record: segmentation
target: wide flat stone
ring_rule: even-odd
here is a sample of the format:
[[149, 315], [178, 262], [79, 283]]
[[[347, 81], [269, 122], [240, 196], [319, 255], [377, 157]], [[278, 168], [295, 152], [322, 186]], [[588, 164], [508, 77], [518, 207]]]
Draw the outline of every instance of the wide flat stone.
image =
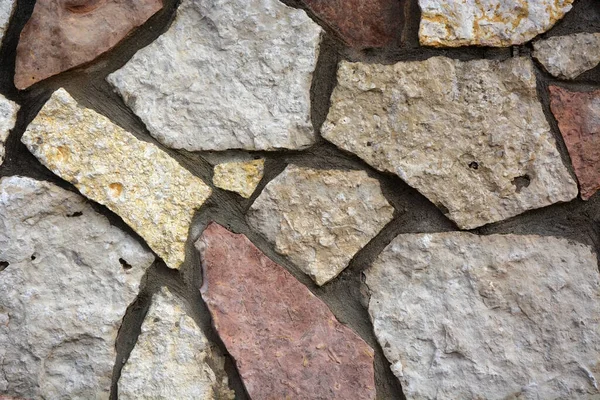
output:
[[474, 0], [458, 1], [436, 0], [419, 0], [421, 11], [421, 20], [419, 36], [422, 45], [438, 47], [453, 47], [474, 45], [504, 47], [522, 44], [547, 31], [571, 9], [574, 0]]
[[580, 187], [581, 197], [585, 200], [589, 199], [600, 187], [600, 91], [584, 92], [574, 92], [555, 86], [550, 86], [551, 110], [558, 122], [559, 128], [568, 150]]
[[96, 213], [83, 197], [48, 183], [21, 177], [0, 178], [0, 292], [0, 393], [22, 399], [109, 399], [112, 373], [116, 357], [115, 340], [127, 307], [136, 297], [142, 276], [154, 260], [154, 256], [131, 237], [110, 224], [106, 218]]
[[10, 20], [15, 8], [16, 0], [3, 0], [0, 3], [0, 43], [2, 42], [5, 33], [8, 27]]
[[201, 292], [213, 318], [213, 323], [228, 351], [236, 361], [237, 367], [249, 396], [254, 399], [375, 399], [375, 389], [373, 363], [373, 350], [354, 332], [338, 322], [327, 306], [283, 268], [269, 259], [243, 235], [231, 233], [217, 223], [210, 223], [195, 245], [200, 252], [204, 274], [204, 281]]
[[600, 33], [580, 33], [572, 35], [557, 36], [544, 40], [540, 40], [533, 43], [534, 47], [533, 55], [544, 67], [549, 73], [556, 77], [564, 79], [573, 79], [583, 73], [597, 66], [600, 62]]
[[418, 234], [400, 235], [386, 248], [366, 273], [366, 281], [371, 293], [369, 310], [376, 335], [408, 399], [595, 399], [599, 397], [600, 363], [600, 285], [596, 256], [588, 246], [552, 237], [505, 235], [478, 236], [456, 232], [440, 234]]
[[135, 29], [162, 8], [162, 0], [37, 0], [31, 17], [23, 29], [17, 48], [17, 52], [14, 83], [18, 89], [24, 89], [39, 81], [94, 60], [99, 56], [113, 48]]
[[113, 123], [107, 118], [78, 104], [64, 89], [59, 89], [52, 96], [29, 126], [21, 140], [43, 164], [59, 176], [75, 185], [86, 197], [106, 206], [117, 214], [141, 236], [145, 239], [150, 247], [172, 268], [179, 268], [185, 257], [185, 244], [193, 215], [211, 194], [211, 189], [156, 146], [136, 139], [133, 135]]
[[11, 129], [15, 126], [17, 117], [17, 113], [19, 109], [19, 105], [5, 98], [4, 96], [0, 95], [0, 166], [3, 163], [5, 155], [5, 149], [4, 145], [7, 139]]
[[442, 57], [435, 57], [427, 60], [384, 65], [341, 62], [338, 72], [338, 84], [332, 95], [332, 105], [321, 131], [324, 137], [342, 149], [354, 153], [377, 169], [396, 174], [427, 197], [461, 228], [469, 229], [508, 218], [529, 210], [572, 199], [577, 195], [577, 186], [562, 162], [549, 126], [537, 96], [535, 75], [531, 61], [525, 58], [515, 58], [505, 61], [481, 60], [463, 62]]
[[226, 190], [235, 192], [245, 198], [250, 198], [264, 175], [264, 159], [247, 161], [234, 161], [217, 164], [214, 168], [213, 182], [216, 187]]
[[273, 243], [277, 252], [287, 257], [314, 280], [318, 285], [322, 285], [334, 278], [347, 267], [353, 256], [375, 237], [384, 226], [393, 219], [393, 208], [382, 194], [378, 180], [369, 177], [364, 171], [323, 170], [310, 169], [291, 165], [267, 185], [248, 211], [247, 218], [250, 225]]
[[128, 360], [124, 366], [118, 383], [119, 399], [172, 399], [191, 400], [234, 399], [234, 392], [229, 389], [224, 369], [224, 360], [213, 347], [191, 317], [186, 314], [184, 304], [167, 289], [163, 288], [152, 298], [152, 303], [141, 327], [141, 332]]
[[141, 50], [121, 69], [106, 78], [145, 124], [152, 135], [166, 146], [193, 151], [209, 150], [244, 149], [248, 150], [301, 149], [314, 143], [315, 135], [310, 118], [310, 88], [318, 54], [322, 29], [308, 17], [304, 11], [290, 8], [278, 0], [183, 0], [177, 11], [176, 17], [170, 28], [152, 44]]

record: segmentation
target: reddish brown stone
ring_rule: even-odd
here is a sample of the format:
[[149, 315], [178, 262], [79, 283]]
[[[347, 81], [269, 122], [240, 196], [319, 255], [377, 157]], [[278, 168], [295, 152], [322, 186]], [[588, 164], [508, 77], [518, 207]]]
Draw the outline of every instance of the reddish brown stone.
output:
[[557, 121], [569, 153], [580, 187], [581, 198], [587, 201], [600, 187], [600, 91], [586, 92], [572, 92], [556, 86], [550, 86], [551, 100], [551, 109]]
[[41, 80], [91, 61], [112, 48], [128, 35], [131, 31], [142, 24], [162, 7], [162, 0], [37, 0], [32, 16], [23, 29], [17, 49], [15, 85], [18, 89], [24, 89]]
[[351, 330], [338, 322], [327, 306], [283, 268], [269, 259], [244, 236], [231, 233], [218, 224], [212, 223], [206, 229], [196, 244], [201, 255], [205, 280], [201, 293], [211, 313], [215, 327], [231, 355], [235, 358], [240, 374], [251, 399], [375, 399], [373, 362], [373, 351], [362, 339]]

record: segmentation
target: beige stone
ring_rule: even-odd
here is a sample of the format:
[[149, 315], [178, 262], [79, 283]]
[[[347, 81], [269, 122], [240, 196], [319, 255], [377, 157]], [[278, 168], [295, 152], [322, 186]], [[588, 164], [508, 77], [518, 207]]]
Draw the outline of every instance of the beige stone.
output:
[[15, 126], [17, 117], [17, 113], [19, 109], [19, 105], [5, 98], [4, 96], [0, 95], [0, 166], [3, 163], [5, 155], [5, 149], [4, 145], [9, 134], [11, 129]]
[[214, 167], [214, 171], [213, 182], [216, 187], [226, 190], [235, 192], [246, 198], [250, 198], [264, 175], [264, 159], [258, 159], [260, 160], [229, 162], [219, 164]]
[[549, 73], [556, 77], [564, 79], [573, 79], [584, 72], [597, 66], [600, 62], [600, 33], [579, 33], [571, 35], [552, 37], [548, 39], [534, 42], [534, 50], [533, 55], [544, 67]]

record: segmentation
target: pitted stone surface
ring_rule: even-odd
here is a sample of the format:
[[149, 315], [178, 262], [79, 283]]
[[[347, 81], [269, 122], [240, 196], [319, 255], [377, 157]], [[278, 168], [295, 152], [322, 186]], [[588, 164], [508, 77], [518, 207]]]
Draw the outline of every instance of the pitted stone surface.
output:
[[110, 224], [106, 218], [96, 213], [84, 198], [48, 183], [20, 177], [0, 178], [0, 260], [5, 269], [0, 268], [0, 393], [26, 399], [108, 399], [114, 362], [116, 358], [115, 341], [125, 310], [137, 295], [141, 278], [155, 258], [132, 238]]
[[369, 310], [377, 337], [394, 373], [400, 380], [407, 399], [594, 399], [600, 397], [600, 284], [596, 257], [588, 246], [553, 237], [502, 235], [478, 236], [466, 233], [400, 235], [386, 248], [366, 274], [366, 282], [372, 294], [369, 304]]
[[5, 33], [8, 26], [16, 4], [16, 0], [2, 0], [0, 3], [0, 43], [2, 42]]
[[15, 76], [15, 86], [19, 89], [24, 89], [39, 81], [94, 60], [99, 56], [113, 48], [136, 28], [162, 8], [162, 0], [37, 0], [31, 17], [23, 29], [17, 49]]
[[[185, 313], [183, 303], [170, 293], [169, 289], [163, 288], [154, 296], [152, 304], [144, 320], [138, 340], [127, 362], [123, 368], [118, 386], [120, 399], [172, 399], [191, 400], [234, 399], [234, 393], [228, 388], [226, 375], [223, 369], [224, 359], [216, 354], [205, 336], [193, 320]], [[207, 358], [216, 365], [218, 377], [208, 363]]]
[[43, 164], [59, 176], [75, 185], [85, 196], [106, 206], [124, 219], [171, 268], [179, 268], [185, 257], [184, 248], [193, 214], [211, 194], [211, 189], [156, 146], [136, 139], [133, 135], [114, 124], [107, 118], [78, 104], [64, 89], [59, 89], [52, 96], [29, 126], [21, 140]]
[[224, 150], [228, 149], [271, 150], [282, 148], [298, 149], [307, 147], [316, 141], [310, 118], [310, 87], [317, 60], [321, 30], [303, 11], [288, 7], [278, 0], [183, 0], [175, 19], [168, 31], [147, 47], [141, 50], [121, 69], [110, 75], [108, 79], [135, 113], [140, 117], [154, 137], [168, 147], [190, 150]]
[[556, 86], [550, 86], [551, 100], [551, 110], [558, 122], [559, 128], [566, 144], [580, 187], [581, 197], [585, 200], [589, 199], [600, 187], [600, 91], [586, 92], [572, 92]]
[[4, 162], [5, 150], [4, 144], [9, 135], [10, 131], [15, 125], [17, 117], [17, 113], [19, 109], [19, 105], [5, 98], [4, 96], [0, 95], [0, 166]]
[[245, 198], [250, 198], [263, 177], [265, 160], [263, 159], [248, 161], [235, 161], [219, 164], [214, 167], [214, 171], [213, 182], [216, 187], [226, 190], [235, 192]]
[[206, 229], [196, 244], [201, 256], [204, 273], [204, 284], [200, 291], [211, 313], [214, 325], [229, 352], [234, 358], [248, 394], [252, 399], [375, 399], [375, 389], [373, 363], [373, 350], [351, 330], [338, 322], [327, 306], [283, 268], [269, 259], [244, 236], [231, 233], [218, 224], [212, 223]]
[[319, 285], [323, 285], [338, 275], [348, 264], [356, 253], [375, 237], [384, 226], [393, 219], [393, 209], [382, 194], [378, 180], [369, 177], [364, 171], [318, 170], [290, 165], [279, 176], [269, 183], [251, 207], [247, 215], [249, 224], [274, 244], [277, 252], [286, 256]]
[[452, 47], [476, 45], [506, 47], [525, 43], [542, 33], [547, 31], [571, 9], [574, 0], [465, 0], [461, 1], [433, 0], [419, 0], [421, 11], [421, 21], [419, 35], [421, 45], [440, 47]]
[[573, 79], [583, 73], [597, 66], [600, 62], [600, 33], [579, 33], [571, 35], [554, 37], [544, 40], [534, 42], [534, 51], [533, 55], [544, 67], [549, 73], [556, 77], [564, 79]]
[[437, 205], [461, 228], [468, 229], [509, 218], [525, 211], [572, 199], [577, 195], [577, 186], [563, 164], [537, 96], [535, 75], [531, 62], [523, 57], [503, 61], [481, 60], [465, 62], [436, 56], [425, 61], [398, 63], [394, 65], [385, 65], [342, 62], [338, 71], [338, 84], [332, 95], [332, 107], [321, 131], [324, 137], [341, 148], [354, 153], [379, 170], [395, 173]]

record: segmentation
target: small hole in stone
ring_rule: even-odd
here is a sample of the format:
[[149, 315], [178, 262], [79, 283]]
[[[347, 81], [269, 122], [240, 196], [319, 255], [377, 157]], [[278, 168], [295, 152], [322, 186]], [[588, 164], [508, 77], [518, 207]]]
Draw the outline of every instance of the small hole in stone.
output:
[[31, 258], [32, 261], [36, 259], [36, 258], [35, 254], [32, 254], [30, 258]]
[[370, 141], [365, 144], [369, 147], [373, 146], [372, 145], [372, 141], [371, 143]]
[[180, 327], [180, 322], [178, 321], [176, 322], [175, 323], [175, 327]]
[[132, 266], [128, 263], [122, 258], [119, 258], [119, 261], [123, 268], [123, 269], [128, 270], [132, 269]]
[[67, 217], [71, 218], [72, 217], [78, 217], [83, 215], [82, 212], [78, 212], [80, 211], [72, 213], [71, 214], [67, 214]]
[[157, 323], [160, 322], [160, 318], [156, 317], [157, 318], [154, 318], [153, 322]]
[[2, 271], [8, 267], [10, 265], [9, 262], [4, 261], [0, 261], [0, 271]]
[[514, 178], [511, 183], [515, 186], [517, 194], [518, 193], [520, 193], [523, 188], [527, 188], [530, 184], [531, 183], [531, 179], [528, 175], [525, 175]]
[[468, 164], [469, 168], [476, 170], [479, 168], [479, 164], [477, 162], [473, 161]]

